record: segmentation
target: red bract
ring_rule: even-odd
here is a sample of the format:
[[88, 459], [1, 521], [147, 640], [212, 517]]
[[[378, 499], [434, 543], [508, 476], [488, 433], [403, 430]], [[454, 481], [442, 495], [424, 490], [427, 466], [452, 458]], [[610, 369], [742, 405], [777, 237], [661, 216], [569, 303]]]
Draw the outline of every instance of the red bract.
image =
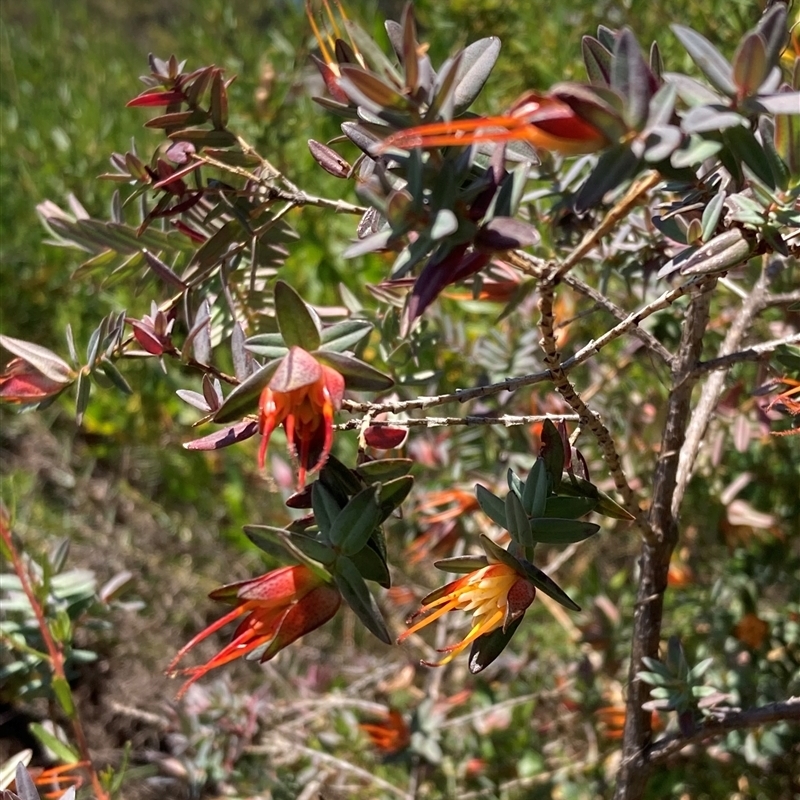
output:
[[[281, 650], [302, 636], [319, 627], [332, 618], [338, 610], [341, 600], [338, 590], [326, 582], [324, 578], [303, 565], [295, 565], [274, 570], [258, 578], [226, 585], [209, 594], [211, 598], [236, 604], [234, 609], [202, 631], [180, 650], [168, 669], [168, 674], [190, 676], [178, 692], [178, 697], [182, 696], [191, 684], [213, 669], [262, 648], [267, 648], [260, 655], [260, 662], [268, 661]], [[246, 615], [237, 628], [230, 643], [204, 665], [178, 670], [174, 668], [187, 652], [210, 635], [242, 615]]]
[[45, 375], [31, 363], [22, 358], [17, 357], [11, 360], [0, 375], [0, 401], [17, 404], [37, 403], [47, 398], [55, 396], [72, 383], [72, 378], [61, 381], [55, 380]]
[[307, 472], [315, 472], [323, 466], [330, 452], [333, 434], [333, 415], [341, 406], [344, 389], [344, 378], [336, 370], [321, 364], [310, 354], [295, 345], [284, 358], [261, 396], [259, 406], [259, 430], [263, 437], [259, 453], [259, 467], [264, 467], [266, 453], [271, 434], [278, 425], [283, 425], [291, 454], [299, 461], [298, 488], [303, 488]]

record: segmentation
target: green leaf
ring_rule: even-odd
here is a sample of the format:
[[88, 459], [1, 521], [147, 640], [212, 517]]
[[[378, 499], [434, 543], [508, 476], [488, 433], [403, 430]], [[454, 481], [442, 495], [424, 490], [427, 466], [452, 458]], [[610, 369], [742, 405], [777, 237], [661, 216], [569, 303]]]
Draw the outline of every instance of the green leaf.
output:
[[300, 533], [293, 533], [291, 536], [292, 543], [306, 556], [314, 561], [329, 567], [334, 563], [338, 555], [334, 549], [325, 542], [306, 534]]
[[462, 574], [470, 573], [489, 565], [489, 562], [486, 556], [456, 556], [435, 561], [434, 566], [438, 569], [451, 573]]
[[472, 674], [477, 674], [487, 667], [497, 659], [511, 640], [525, 616], [524, 612], [505, 629], [498, 628], [477, 638], [472, 645], [469, 657], [469, 669]]
[[373, 324], [365, 320], [353, 319], [348, 319], [322, 329], [320, 349], [324, 351], [342, 352], [350, 350], [370, 334], [373, 328]]
[[286, 530], [264, 525], [247, 525], [242, 528], [248, 539], [261, 550], [284, 561], [289, 557], [292, 562], [305, 565], [317, 575], [327, 581], [330, 577], [329, 573], [314, 559], [310, 557], [294, 543], [293, 538]]
[[522, 505], [527, 515], [534, 518], [543, 516], [548, 490], [548, 479], [544, 459], [540, 457], [536, 461], [526, 480], [522, 498]]
[[322, 350], [316, 350], [312, 355], [321, 363], [333, 368], [344, 377], [348, 388], [358, 391], [386, 391], [394, 385], [393, 379], [358, 359], [344, 354]]
[[552, 496], [547, 498], [543, 517], [566, 519], [577, 519], [593, 511], [598, 504], [598, 500], [594, 498], [580, 497], [570, 497]]
[[342, 596], [357, 616], [370, 632], [387, 645], [392, 643], [392, 639], [373, 597], [370, 592], [352, 559], [343, 556], [336, 560], [334, 579]]
[[58, 760], [64, 764], [73, 764], [78, 763], [81, 759], [79, 753], [66, 743], [57, 738], [55, 735], [46, 729], [40, 723], [34, 722], [29, 724], [29, 730], [43, 746], [51, 750]]
[[414, 480], [413, 476], [403, 476], [381, 484], [379, 497], [381, 511], [379, 523], [383, 523], [405, 500], [413, 487]]
[[391, 587], [391, 576], [386, 561], [381, 555], [372, 545], [370, 541], [364, 548], [349, 556], [364, 579], [376, 582], [380, 586], [387, 589]]
[[284, 344], [282, 335], [279, 333], [266, 333], [262, 334], [257, 334], [246, 339], [244, 345], [245, 349], [250, 352], [263, 357], [271, 359], [282, 358], [288, 351], [288, 347]]
[[495, 495], [489, 490], [480, 484], [476, 484], [476, 494], [479, 505], [485, 514], [498, 525], [504, 529], [507, 529], [506, 507], [505, 502]]
[[613, 146], [605, 150], [601, 155], [594, 169], [582, 186], [575, 199], [575, 209], [577, 213], [583, 213], [599, 203], [606, 193], [616, 188], [635, 174], [639, 166], [641, 159], [636, 155], [628, 144], [622, 143]]
[[69, 719], [75, 719], [76, 711], [70, 686], [65, 678], [57, 675], [52, 678], [52, 688], [58, 702], [64, 712]]
[[390, 481], [396, 478], [407, 475], [414, 463], [412, 459], [404, 458], [390, 458], [364, 462], [355, 468], [356, 473], [369, 483]]
[[714, 234], [721, 215], [726, 197], [726, 193], [724, 189], [718, 192], [709, 202], [703, 212], [702, 219], [702, 239], [706, 243]]
[[495, 543], [484, 534], [480, 534], [479, 541], [490, 563], [502, 563], [523, 575], [524, 570], [523, 565], [516, 557]]
[[507, 483], [510, 491], [516, 494], [519, 499], [521, 499], [524, 491], [524, 486], [522, 481], [510, 467], [507, 471]]
[[563, 472], [565, 460], [564, 445], [560, 434], [556, 426], [550, 419], [546, 419], [543, 424], [541, 437], [542, 443], [540, 457], [543, 458], [549, 479], [550, 485], [553, 489], [559, 486]]
[[501, 47], [501, 42], [499, 38], [492, 36], [477, 40], [469, 45], [462, 51], [455, 74], [455, 87], [453, 93], [453, 112], [456, 116], [468, 108], [476, 98], [487, 80], [498, 58]]
[[312, 506], [316, 523], [325, 536], [330, 540], [330, 531], [333, 525], [334, 521], [341, 511], [341, 508], [333, 495], [320, 480], [316, 480], [312, 486], [311, 494]]
[[100, 362], [99, 366], [102, 371], [114, 385], [119, 390], [124, 394], [129, 396], [133, 394], [133, 390], [114, 364], [108, 360], [104, 359]]
[[294, 289], [284, 281], [277, 280], [274, 292], [276, 317], [283, 340], [287, 347], [297, 346], [309, 352], [316, 350], [321, 344], [320, 326], [316, 317], [308, 306]]
[[372, 532], [378, 523], [380, 512], [378, 497], [379, 484], [364, 489], [352, 498], [345, 508], [341, 510], [334, 520], [330, 528], [329, 535], [331, 543], [343, 553], [348, 556], [359, 551], [364, 547]]
[[574, 611], [580, 611], [580, 607], [548, 576], [542, 571], [529, 562], [523, 561], [521, 564], [527, 578], [539, 589], [562, 605]]
[[232, 391], [224, 401], [213, 417], [213, 421], [219, 423], [227, 423], [240, 419], [245, 415], [254, 411], [257, 406], [259, 397], [281, 364], [281, 359], [275, 359], [259, 369]]
[[532, 519], [530, 523], [534, 540], [539, 543], [556, 544], [565, 544], [582, 541], [598, 532], [601, 528], [597, 524], [575, 520], [539, 517]]
[[748, 167], [762, 183], [771, 189], [775, 189], [775, 184], [772, 171], [767, 157], [762, 146], [758, 141], [752, 131], [740, 126], [727, 129], [723, 132], [723, 141], [727, 144], [734, 156]]

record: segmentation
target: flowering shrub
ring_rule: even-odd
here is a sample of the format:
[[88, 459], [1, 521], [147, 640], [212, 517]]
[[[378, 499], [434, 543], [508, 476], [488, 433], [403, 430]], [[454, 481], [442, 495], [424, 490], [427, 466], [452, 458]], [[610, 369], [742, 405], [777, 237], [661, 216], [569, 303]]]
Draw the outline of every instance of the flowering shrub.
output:
[[[217, 451], [261, 437], [254, 461], [266, 472], [268, 445], [282, 427], [295, 477], [285, 507], [303, 512], [281, 526], [264, 519], [244, 527], [247, 537], [270, 556], [290, 562], [259, 577], [222, 586], [209, 595], [234, 607], [181, 647], [167, 671], [187, 677], [179, 697], [210, 671], [240, 658], [267, 663], [302, 637], [332, 622], [342, 604], [381, 643], [404, 642], [457, 609], [473, 617], [467, 633], [420, 663], [444, 668], [468, 648], [470, 673], [514, 662], [509, 647], [535, 597], [570, 632], [581, 606], [552, 578], [560, 564], [541, 555], [559, 546], [572, 556], [592, 538], [636, 535], [641, 551], [627, 647], [628, 672], [616, 797], [639, 797], [654, 767], [689, 742], [763, 721], [797, 718], [800, 706], [786, 694], [774, 715], [729, 709], [726, 694], [701, 681], [712, 659], [691, 666], [676, 639], [658, 659], [672, 555], [687, 533], [682, 511], [691, 479], [703, 470], [702, 445], [731, 368], [754, 362], [781, 388], [762, 413], [783, 435], [796, 418], [797, 329], [800, 174], [800, 55], [792, 49], [786, 5], [774, 2], [728, 60], [702, 34], [678, 24], [672, 30], [701, 76], [670, 70], [656, 42], [643, 50], [632, 29], [602, 26], [581, 41], [587, 77], [524, 93], [503, 115], [480, 116], [470, 111], [500, 55], [499, 38], [480, 38], [436, 67], [418, 34], [412, 5], [386, 26], [392, 57], [349, 19], [338, 20], [326, 1], [327, 21], [308, 11], [322, 58], [314, 58], [327, 94], [314, 100], [344, 122], [334, 141], [309, 141], [310, 157], [356, 196], [320, 198], [302, 190], [245, 140], [228, 108], [232, 77], [221, 68], [150, 57], [144, 90], [129, 102], [164, 139], [149, 155], [114, 153], [106, 179], [117, 184], [110, 221], [93, 218], [75, 201], [70, 214], [47, 201], [38, 210], [57, 242], [89, 252], [81, 273], [128, 283], [152, 282], [149, 315], [112, 311], [90, 335], [84, 358], [67, 332], [68, 362], [48, 349], [4, 334], [0, 342], [13, 356], [0, 377], [0, 400], [40, 408], [74, 387], [78, 422], [97, 388], [131, 393], [125, 362], [154, 357], [183, 384], [177, 395], [214, 430], [184, 443], [187, 451]], [[344, 258], [376, 257], [388, 271], [377, 285], [360, 282], [361, 297], [342, 287], [339, 306], [308, 302], [294, 285], [287, 261], [297, 240], [290, 213], [308, 207], [354, 216], [350, 242], [341, 244]], [[479, 482], [472, 493], [445, 482], [416, 508], [455, 501], [454, 510], [427, 515], [428, 531], [405, 553], [461, 576], [426, 595], [399, 635], [378, 593], [405, 575], [386, 529], [420, 482], [456, 461], [463, 476], [483, 474], [496, 489], [501, 461], [509, 489], [504, 498]], [[440, 760], [441, 712], [420, 705], [410, 727], [393, 707], [384, 726], [363, 727], [381, 751], [435, 764]], [[235, 620], [231, 640], [202, 666], [177, 667], [185, 654]], [[676, 712], [677, 728], [652, 743], [653, 710]], [[464, 325], [459, 319], [487, 301], [503, 303], [496, 331], [479, 312]], [[595, 642], [620, 623], [606, 603]], [[434, 418], [430, 408], [468, 403], [469, 413]], [[547, 384], [560, 399], [533, 399], [528, 387]], [[574, 324], [601, 311], [614, 320], [592, 328]], [[795, 498], [774, 511], [786, 523], [798, 512]], [[569, 592], [598, 602], [589, 579]], [[738, 639], [757, 650], [765, 640], [741, 633]], [[345, 440], [345, 430], [357, 430], [357, 452]], [[424, 432], [436, 427], [446, 430], [438, 442]], [[584, 365], [595, 382], [578, 377]], [[656, 370], [662, 386], [647, 383]]]

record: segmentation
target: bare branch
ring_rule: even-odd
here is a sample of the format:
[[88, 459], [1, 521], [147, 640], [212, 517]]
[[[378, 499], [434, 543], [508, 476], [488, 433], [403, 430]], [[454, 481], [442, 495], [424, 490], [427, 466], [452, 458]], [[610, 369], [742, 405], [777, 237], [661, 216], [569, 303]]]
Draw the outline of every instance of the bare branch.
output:
[[800, 334], [794, 334], [789, 336], [755, 345], [745, 350], [736, 352], [703, 362], [700, 362], [692, 373], [693, 377], [712, 371], [723, 370], [737, 363], [764, 359], [776, 350], [780, 346], [800, 343]]
[[589, 428], [599, 444], [605, 461], [614, 479], [615, 484], [623, 499], [627, 510], [637, 518], [646, 530], [646, 522], [640, 509], [638, 501], [625, 476], [617, 450], [609, 431], [601, 421], [599, 416], [586, 405], [568, 379], [556, 346], [553, 308], [555, 293], [554, 285], [548, 281], [541, 284], [539, 307], [541, 316], [539, 326], [542, 333], [541, 345], [545, 355], [545, 363], [549, 368], [555, 388], [570, 407], [578, 414], [581, 425]]
[[[677, 516], [681, 503], [693, 471], [698, 454], [709, 422], [723, 391], [726, 373], [722, 368], [710, 377], [704, 386], [688, 426], [684, 443], [680, 451], [677, 478], [671, 502], [673, 515]], [[763, 270], [759, 279], [731, 325], [720, 348], [719, 358], [734, 354], [758, 312], [761, 304], [766, 295], [770, 279], [767, 270]], [[691, 370], [686, 373], [685, 380], [692, 386], [690, 376], [694, 375], [695, 369], [694, 364]]]
[[791, 720], [800, 721], [800, 697], [792, 697], [784, 702], [778, 702], [742, 711], [729, 712], [719, 717], [711, 717], [695, 732], [691, 736], [685, 737], [679, 734], [666, 737], [656, 742], [642, 754], [642, 766], [660, 763], [678, 753], [687, 746], [732, 731], [753, 728], [768, 724]]
[[[560, 420], [579, 421], [579, 416], [575, 414], [529, 415], [520, 416], [504, 415], [497, 417], [471, 415], [463, 417], [427, 417], [416, 419], [392, 420], [370, 420], [368, 424], [378, 427], [395, 427], [402, 428], [423, 427], [427, 428], [484, 425], [500, 425], [508, 427], [532, 424], [550, 419], [555, 422]], [[351, 430], [360, 428], [364, 420], [358, 419], [352, 419], [334, 426], [338, 430]], [[347, 407], [348, 401], [343, 401], [344, 410], [351, 410]]]

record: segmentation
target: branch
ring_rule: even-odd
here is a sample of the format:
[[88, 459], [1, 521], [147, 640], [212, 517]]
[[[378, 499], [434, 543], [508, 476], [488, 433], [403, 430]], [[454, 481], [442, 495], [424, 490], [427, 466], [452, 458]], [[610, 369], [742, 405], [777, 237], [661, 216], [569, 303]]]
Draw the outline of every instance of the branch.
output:
[[556, 347], [553, 309], [555, 293], [554, 283], [547, 281], [540, 286], [539, 310], [541, 315], [539, 326], [542, 333], [541, 345], [545, 355], [544, 360], [549, 369], [555, 387], [566, 403], [578, 414], [581, 426], [589, 428], [600, 446], [603, 457], [628, 510], [640, 523], [644, 529], [646, 524], [635, 495], [629, 484], [622, 468], [621, 462], [611, 435], [596, 413], [591, 410], [581, 398], [568, 379]]
[[652, 499], [648, 517], [649, 525], [643, 542], [637, 598], [634, 610], [632, 645], [628, 676], [628, 692], [622, 748], [622, 758], [614, 794], [615, 800], [637, 800], [643, 795], [648, 777], [647, 770], [641, 768], [638, 759], [651, 734], [651, 713], [642, 709], [651, 689], [637, 677], [643, 657], [657, 657], [663, 616], [663, 601], [671, 555], [678, 539], [678, 524], [672, 503], [678, 467], [678, 457], [684, 442], [690, 412], [692, 391], [695, 381], [689, 377], [699, 358], [708, 322], [711, 291], [717, 281], [707, 278], [699, 286], [690, 303], [683, 325], [682, 337], [672, 368], [672, 388], [669, 395], [660, 451], [654, 472]]
[[784, 702], [778, 702], [746, 710], [726, 713], [722, 717], [709, 717], [698, 730], [688, 737], [677, 734], [663, 738], [644, 751], [642, 755], [642, 766], [660, 763], [678, 753], [687, 746], [732, 731], [753, 728], [767, 724], [790, 720], [800, 720], [800, 697], [792, 697]]
[[552, 275], [553, 281], [561, 278], [597, 245], [602, 238], [616, 226], [618, 222], [627, 216], [635, 205], [639, 203], [643, 195], [661, 181], [661, 175], [657, 172], [651, 172], [633, 184], [626, 193], [606, 215], [599, 225], [587, 234], [579, 244], [559, 266]]
[[[382, 403], [372, 403], [345, 401], [345, 407], [351, 411], [377, 414], [387, 412], [395, 413], [416, 409], [423, 409], [454, 402], [462, 403], [471, 400], [518, 389], [553, 379], [549, 369], [495, 383], [433, 396], [422, 396], [406, 401], [390, 401]], [[590, 342], [561, 364], [561, 369], [566, 372], [590, 359], [602, 348], [637, 326], [642, 320], [667, 307], [699, 285], [703, 285], [699, 279], [693, 278], [687, 282], [667, 291], [640, 309], [628, 315], [616, 326], [597, 339]]]
[[[562, 280], [569, 286], [590, 299], [613, 315], [618, 321], [625, 321], [628, 317], [625, 311], [591, 286], [571, 275], [566, 275]], [[649, 332], [638, 327], [635, 323], [630, 329], [631, 334], [637, 338], [650, 350], [668, 365], [672, 364], [673, 355]]]
[[794, 334], [783, 338], [774, 340], [753, 346], [745, 350], [736, 352], [703, 362], [699, 363], [692, 374], [693, 378], [708, 372], [727, 368], [737, 363], [748, 361], [760, 360], [774, 352], [780, 346], [800, 343], [800, 334]]
[[[555, 422], [562, 420], [573, 421], [580, 421], [577, 414], [553, 414], [549, 415], [532, 415], [518, 416], [506, 415], [495, 417], [468, 415], [464, 417], [432, 417], [398, 420], [370, 420], [369, 425], [380, 427], [397, 427], [402, 428], [423, 427], [427, 428], [442, 427], [484, 425], [492, 425], [497, 424], [506, 427], [525, 425], [551, 420]], [[360, 419], [351, 419], [335, 426], [335, 430], [348, 430], [359, 429], [364, 421]], [[343, 406], [348, 410], [348, 401], [343, 401]]]
[[[686, 431], [685, 441], [680, 452], [677, 477], [671, 502], [673, 515], [677, 516], [678, 511], [693, 471], [700, 448], [708, 425], [724, 389], [726, 372], [721, 369], [710, 376], [704, 386]], [[767, 270], [762, 270], [762, 274], [731, 325], [720, 348], [719, 357], [725, 357], [731, 355], [736, 351], [758, 312], [768, 289], [770, 279]], [[694, 374], [694, 364], [691, 371], [686, 373], [686, 380], [691, 384], [690, 376]]]

